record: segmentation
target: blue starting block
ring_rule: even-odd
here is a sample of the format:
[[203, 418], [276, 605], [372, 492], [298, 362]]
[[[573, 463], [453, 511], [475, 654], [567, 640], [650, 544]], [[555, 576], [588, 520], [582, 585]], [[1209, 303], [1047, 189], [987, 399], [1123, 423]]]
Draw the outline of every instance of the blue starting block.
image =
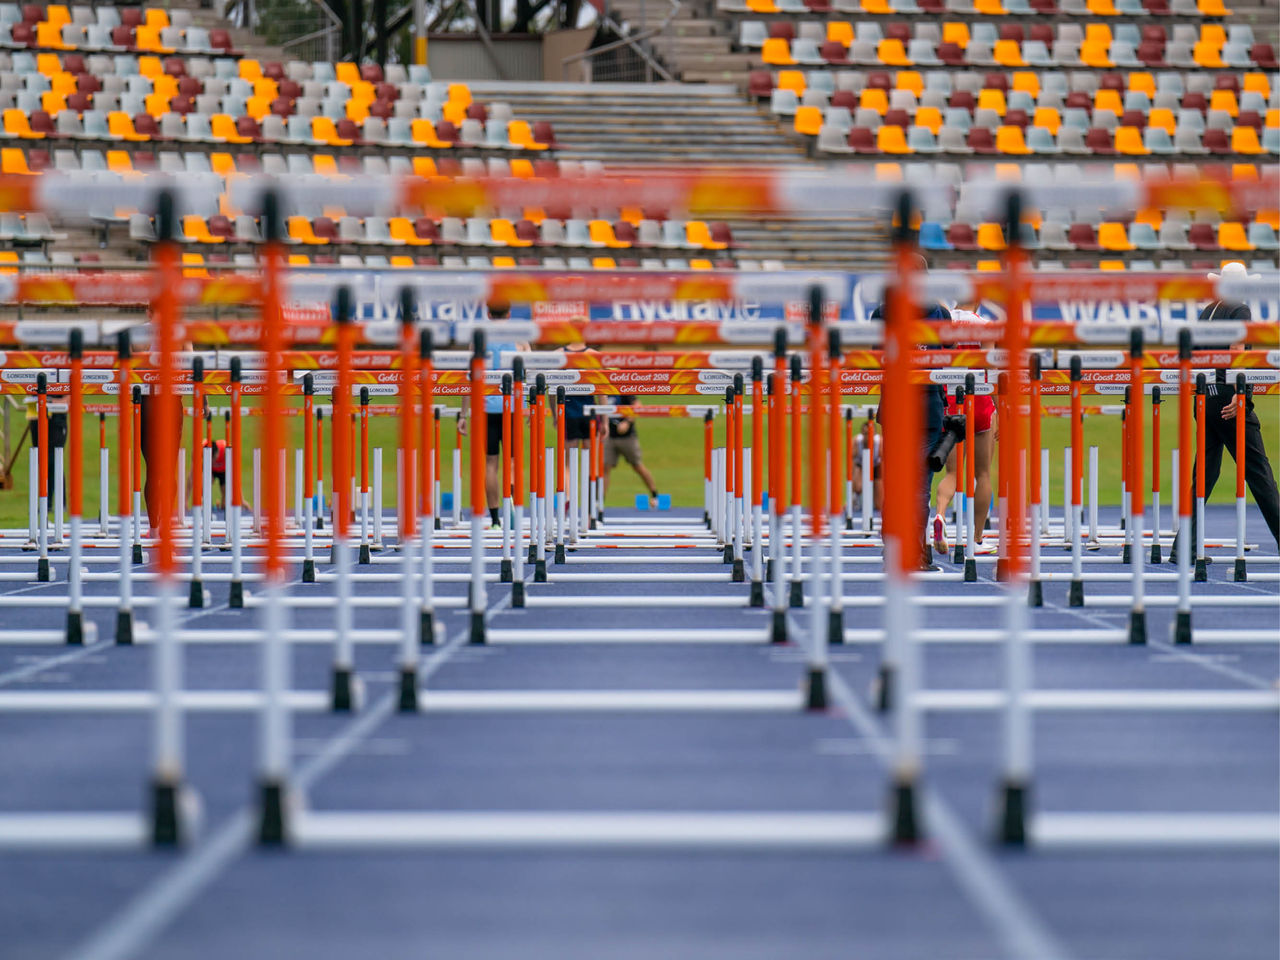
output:
[[451, 512], [453, 505], [453, 492], [442, 492], [440, 498], [439, 511], [442, 515], [447, 512]]
[[[650, 509], [650, 498], [644, 494], [637, 494], [635, 500], [636, 509], [646, 511]], [[663, 511], [671, 509], [671, 502], [670, 495], [666, 494], [659, 494], [657, 498], [657, 510]]]

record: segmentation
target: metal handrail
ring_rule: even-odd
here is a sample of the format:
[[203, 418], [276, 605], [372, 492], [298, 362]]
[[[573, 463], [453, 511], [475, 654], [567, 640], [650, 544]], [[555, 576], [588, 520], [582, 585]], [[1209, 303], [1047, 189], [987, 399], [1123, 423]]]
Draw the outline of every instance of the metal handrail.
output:
[[640, 44], [663, 32], [676, 17], [683, 5], [682, 0], [670, 0], [670, 10], [665, 19], [658, 25], [637, 35], [622, 36], [622, 25], [611, 17], [606, 16], [603, 21], [619, 35], [618, 40], [565, 57], [561, 60], [562, 70], [571, 63], [581, 61], [588, 62], [597, 55], [624, 47], [630, 47], [646, 64], [649, 68], [659, 74], [664, 80], [673, 81], [675, 77], [644, 48]]

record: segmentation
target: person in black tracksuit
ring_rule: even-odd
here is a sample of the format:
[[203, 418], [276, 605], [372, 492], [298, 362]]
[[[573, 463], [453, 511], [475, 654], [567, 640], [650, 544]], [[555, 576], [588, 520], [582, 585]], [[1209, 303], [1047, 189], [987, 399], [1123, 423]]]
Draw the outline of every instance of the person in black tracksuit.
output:
[[[1234, 375], [1225, 369], [1218, 369], [1206, 386], [1205, 409], [1205, 498], [1207, 502], [1219, 476], [1224, 447], [1234, 460], [1236, 455], [1236, 415]], [[1251, 394], [1246, 402], [1245, 437], [1245, 476], [1248, 487], [1262, 513], [1272, 535], [1280, 547], [1280, 495], [1263, 439]], [[1251, 320], [1251, 308], [1243, 302], [1219, 300], [1207, 305], [1198, 316], [1201, 322]], [[1196, 544], [1195, 513], [1192, 511], [1191, 544]], [[1190, 479], [1194, 498], [1195, 466]]]

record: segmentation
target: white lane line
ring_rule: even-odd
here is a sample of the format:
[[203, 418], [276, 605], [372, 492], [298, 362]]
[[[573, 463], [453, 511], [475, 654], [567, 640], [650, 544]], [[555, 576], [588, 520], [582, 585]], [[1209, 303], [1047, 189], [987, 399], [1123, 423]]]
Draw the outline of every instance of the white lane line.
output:
[[[1031, 907], [1007, 881], [992, 858], [976, 843], [943, 798], [927, 785], [921, 784], [919, 790], [929, 834], [944, 854], [943, 862], [948, 865], [962, 889], [990, 924], [1011, 960], [1067, 960], [1069, 953], [1042, 923]], [[854, 728], [871, 744], [883, 766], [888, 769], [892, 761], [891, 742], [864, 708], [837, 672], [828, 670], [828, 687]]]
[[[255, 810], [245, 807], [232, 816], [209, 840], [194, 849], [156, 879], [102, 927], [70, 953], [68, 960], [129, 960], [145, 948], [220, 875], [250, 847], [255, 835]], [[297, 790], [304, 791], [366, 740], [394, 711], [399, 692], [390, 691], [342, 729], [298, 771], [293, 783]], [[419, 665], [419, 683], [425, 682], [455, 651], [465, 647], [470, 628], [464, 628]], [[496, 607], [496, 594], [488, 610]]]

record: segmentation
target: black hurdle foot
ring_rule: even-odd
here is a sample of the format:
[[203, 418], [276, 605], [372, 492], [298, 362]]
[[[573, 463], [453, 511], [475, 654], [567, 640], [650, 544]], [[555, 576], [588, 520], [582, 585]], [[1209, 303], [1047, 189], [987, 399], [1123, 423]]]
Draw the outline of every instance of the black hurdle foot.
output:
[[1028, 810], [1029, 790], [1026, 785], [1018, 781], [1007, 780], [1002, 784], [1000, 792], [997, 837], [997, 842], [1007, 846], [1025, 846], [1027, 841], [1026, 824]]
[[399, 684], [398, 711], [404, 713], [417, 712], [418, 706], [417, 683], [417, 670], [412, 667], [402, 667], [399, 674]]
[[844, 629], [843, 608], [840, 609], [830, 609], [828, 613], [828, 643], [832, 645], [844, 645]]
[[1132, 645], [1145, 645], [1147, 641], [1147, 625], [1145, 611], [1130, 611], [1128, 643]]
[[283, 847], [287, 840], [288, 829], [286, 812], [287, 804], [287, 791], [283, 782], [274, 778], [260, 782], [259, 793], [260, 808], [259, 815], [258, 843], [263, 846], [276, 847]]
[[316, 583], [316, 571], [314, 559], [307, 559], [303, 563], [301, 578], [303, 583]]
[[358, 556], [358, 564], [365, 565], [371, 564], [371, 551], [369, 543], [362, 543], [360, 546]]
[[1153, 539], [1150, 554], [1149, 562], [1154, 565], [1158, 565], [1162, 562], [1160, 545], [1158, 541]]
[[974, 558], [966, 558], [964, 562], [964, 567], [963, 582], [977, 582], [976, 561]]
[[772, 613], [772, 618], [770, 640], [771, 644], [786, 644], [788, 641], [786, 617], [786, 612], [783, 610], [774, 610]]
[[139, 542], [132, 545], [132, 552], [131, 559], [133, 564], [143, 564], [145, 560], [142, 546]]
[[963, 564], [965, 560], [965, 552], [963, 544], [958, 539], [953, 550], [952, 562], [957, 565]]
[[500, 562], [500, 582], [509, 583], [513, 581], [513, 568], [511, 559], [507, 558], [503, 558]]
[[204, 608], [204, 590], [202, 580], [194, 579], [190, 583], [189, 588], [188, 607], [194, 609]]
[[896, 845], [914, 845], [922, 840], [922, 826], [917, 805], [917, 798], [914, 779], [898, 779], [893, 785], [891, 791], [891, 801], [892, 843]]
[[1193, 641], [1191, 611], [1180, 611], [1176, 613], [1173, 634], [1174, 643], [1180, 645], [1190, 645]]
[[796, 608], [804, 606], [803, 583], [798, 580], [793, 580], [790, 585], [790, 593], [789, 602], [791, 607]]
[[825, 670], [821, 668], [810, 668], [807, 673], [806, 690], [806, 709], [812, 711], [825, 710], [827, 706], [826, 677]]
[[153, 845], [163, 847], [177, 847], [186, 841], [181, 807], [181, 788], [179, 784], [171, 781], [156, 779], [151, 783], [151, 838]]
[[887, 664], [881, 664], [878, 670], [876, 679], [873, 683], [872, 698], [876, 705], [876, 710], [881, 713], [887, 713], [892, 709], [893, 701], [894, 672], [893, 667]]
[[1070, 607], [1084, 607], [1084, 584], [1082, 580], [1071, 580], [1069, 587], [1069, 594], [1068, 601]]
[[758, 580], [752, 580], [750, 588], [749, 605], [752, 607], [764, 607], [764, 586], [762, 581]]
[[133, 616], [131, 610], [118, 610], [116, 617], [115, 644], [120, 645], [132, 645], [134, 641], [133, 630]]
[[566, 562], [565, 544], [561, 543], [555, 544], [554, 563], [558, 564], [562, 564]]
[[764, 579], [769, 582], [773, 582], [773, 566], [774, 562], [773, 558], [767, 558], [765, 562], [765, 568]]
[[1029, 581], [1028, 603], [1029, 607], [1038, 608], [1043, 606], [1043, 593], [1041, 581], [1037, 580]]
[[331, 709], [335, 712], [351, 712], [354, 708], [353, 674], [351, 668], [334, 666], [332, 674], [331, 689]]
[[1234, 582], [1247, 582], [1248, 578], [1247, 573], [1246, 560], [1243, 558], [1236, 558], [1234, 566], [1234, 575], [1233, 573]]
[[1126, 565], [1131, 563], [1131, 545], [1127, 542], [1123, 545], [1121, 563]]
[[[239, 609], [244, 607], [244, 590], [242, 581], [232, 581], [230, 584], [228, 605], [231, 608]], [[314, 566], [312, 569], [312, 580], [306, 582], [314, 582]]]
[[525, 583], [521, 580], [513, 581], [511, 599], [511, 606], [518, 609], [525, 607]]
[[42, 557], [38, 559], [36, 580], [39, 582], [50, 582], [52, 578], [50, 562], [47, 557]]
[[66, 643], [69, 645], [82, 646], [84, 643], [84, 621], [82, 612], [73, 612], [69, 611], [67, 615], [66, 630]]
[[732, 575], [731, 573], [732, 582], [745, 582], [745, 568], [743, 559], [734, 559], [732, 567]]
[[734, 558], [732, 544], [728, 542], [726, 542], [723, 547], [722, 554], [723, 563], [729, 564], [733, 562]]
[[1205, 558], [1200, 557], [1195, 560], [1194, 575], [1194, 582], [1207, 582], [1207, 562]]
[[434, 612], [431, 610], [420, 610], [419, 621], [419, 643], [423, 646], [433, 645], [435, 640], [435, 629]]
[[486, 641], [485, 621], [483, 611], [472, 611], [470, 615], [469, 644], [474, 645], [483, 645]]
[[546, 563], [545, 559], [539, 558], [534, 561], [534, 583], [543, 583], [547, 582], [547, 578]]

